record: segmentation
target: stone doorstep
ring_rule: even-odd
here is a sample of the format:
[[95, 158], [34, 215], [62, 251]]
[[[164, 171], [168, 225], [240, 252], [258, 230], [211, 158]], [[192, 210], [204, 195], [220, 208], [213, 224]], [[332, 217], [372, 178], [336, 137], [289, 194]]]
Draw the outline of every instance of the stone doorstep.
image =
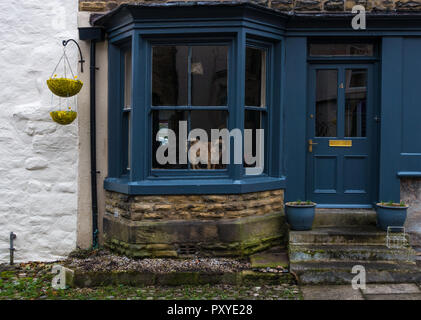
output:
[[289, 244], [308, 244], [312, 245], [321, 244], [342, 244], [346, 245], [357, 244], [386, 244], [386, 232], [380, 231], [374, 226], [355, 226], [351, 227], [318, 227], [308, 231], [289, 231]]
[[294, 262], [315, 261], [344, 260], [343, 261], [351, 260], [364, 261], [409, 261], [414, 262], [416, 258], [414, 250], [410, 247], [406, 248], [393, 249], [383, 245], [314, 245], [290, 244], [289, 249], [289, 253], [290, 261]]
[[313, 227], [341, 227], [364, 226], [376, 226], [376, 214], [375, 210], [371, 209], [348, 209], [320, 208], [316, 208], [315, 213], [315, 217]]
[[245, 270], [237, 272], [223, 273], [191, 272], [152, 273], [148, 273], [133, 271], [110, 271], [86, 272], [75, 270], [73, 278], [68, 283], [70, 287], [77, 287], [81, 288], [88, 287], [93, 287], [124, 284], [122, 285], [140, 286], [163, 285], [168, 286], [191, 285], [219, 284], [240, 285], [248, 284], [257, 285], [295, 284], [295, 278], [289, 273], [268, 273], [258, 272], [251, 270]]

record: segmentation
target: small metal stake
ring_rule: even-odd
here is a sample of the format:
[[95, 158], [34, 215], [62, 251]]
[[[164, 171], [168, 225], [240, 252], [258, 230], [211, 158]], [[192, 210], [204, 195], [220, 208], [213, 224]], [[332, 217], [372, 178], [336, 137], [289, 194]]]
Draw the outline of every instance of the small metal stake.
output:
[[15, 249], [13, 243], [13, 242], [16, 238], [16, 233], [15, 235], [12, 231], [10, 234], [10, 264], [11, 265], [15, 264], [14, 263], [14, 253]]

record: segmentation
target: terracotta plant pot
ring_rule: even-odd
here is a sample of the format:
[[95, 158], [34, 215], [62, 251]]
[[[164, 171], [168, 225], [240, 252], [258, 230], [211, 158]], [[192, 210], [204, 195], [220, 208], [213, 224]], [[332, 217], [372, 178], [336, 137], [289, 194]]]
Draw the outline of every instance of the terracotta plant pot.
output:
[[381, 203], [377, 203], [376, 209], [377, 217], [377, 227], [386, 232], [388, 227], [403, 227], [406, 220], [408, 206], [406, 205], [395, 204]]
[[315, 215], [315, 209], [316, 203], [298, 202], [289, 202], [285, 204], [286, 219], [292, 230], [300, 231], [311, 230], [313, 223]]

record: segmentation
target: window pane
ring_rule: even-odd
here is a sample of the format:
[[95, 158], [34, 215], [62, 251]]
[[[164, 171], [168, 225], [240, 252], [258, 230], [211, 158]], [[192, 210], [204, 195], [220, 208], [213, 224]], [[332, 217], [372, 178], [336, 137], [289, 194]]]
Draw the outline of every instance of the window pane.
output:
[[227, 106], [227, 92], [228, 48], [227, 46], [193, 46], [192, 49], [191, 74], [192, 80], [191, 88], [192, 92], [192, 106]]
[[[153, 118], [152, 152], [152, 169], [188, 169], [187, 164], [181, 164], [179, 160], [179, 143], [178, 139], [179, 127], [179, 121], [187, 121], [187, 112], [181, 111], [177, 111], [157, 110], [153, 112], [152, 120]], [[169, 142], [168, 136], [169, 137], [168, 131], [169, 129], [173, 130], [177, 138], [176, 145], [176, 164], [166, 164], [162, 165], [156, 160], [156, 156], [158, 148], [163, 145], [167, 145]], [[157, 133], [162, 129], [164, 129], [160, 132], [159, 141], [156, 141]], [[168, 157], [168, 151], [164, 154]], [[186, 152], [187, 150], [187, 144], [186, 146]]]
[[127, 173], [126, 172], [130, 170], [130, 159], [131, 155], [130, 140], [130, 130], [131, 122], [130, 118], [131, 116], [130, 111], [131, 107], [132, 83], [132, 54], [131, 47], [123, 52], [124, 66], [124, 83], [123, 110], [124, 108], [123, 117], [123, 139], [122, 146], [124, 146], [123, 165], [123, 172]]
[[[208, 139], [208, 141], [200, 142], [199, 138], [196, 142], [191, 142], [191, 146], [197, 143], [202, 143], [204, 147], [208, 147], [208, 164], [199, 164], [190, 166], [193, 169], [222, 169], [226, 168], [226, 165], [222, 163], [222, 153], [224, 149], [229, 153], [230, 151], [225, 149], [225, 146], [222, 139], [216, 137], [212, 137], [211, 133], [211, 129], [222, 129], [227, 128], [228, 111], [201, 110], [199, 111], [191, 111], [191, 130], [200, 128], [206, 131]], [[216, 154], [219, 159], [219, 163], [212, 163], [211, 160], [212, 153]], [[197, 157], [201, 155], [199, 150], [196, 154]], [[216, 158], [215, 154], [213, 158]]]
[[337, 80], [338, 74], [337, 70], [317, 70], [316, 77], [316, 136], [321, 137], [337, 137], [337, 110], [338, 82]]
[[125, 51], [124, 56], [124, 68], [125, 66], [124, 75], [124, 108], [129, 109], [131, 108], [131, 104], [132, 78], [132, 52], [130, 48], [129, 50]]
[[309, 47], [309, 52], [310, 56], [374, 56], [374, 48], [373, 44], [361, 43], [348, 44], [342, 43], [312, 43]]
[[265, 106], [266, 102], [265, 100], [266, 90], [266, 53], [264, 50], [248, 47], [246, 49], [246, 69], [245, 80], [245, 106]]
[[130, 138], [131, 115], [130, 111], [127, 111], [123, 113], [123, 133], [124, 131], [123, 142], [125, 143], [126, 147], [125, 153], [123, 159], [123, 171], [125, 172], [129, 170], [130, 170], [131, 163], [130, 162], [131, 152], [130, 143], [131, 145]]
[[[256, 130], [262, 128], [262, 113], [259, 111], [249, 110], [245, 110], [245, 118], [244, 129], [251, 129], [252, 131], [252, 139], [251, 143], [252, 149], [251, 147], [252, 154], [250, 155], [254, 157], [257, 155], [256, 150], [257, 152], [257, 145]], [[244, 167], [256, 167], [256, 163], [252, 164], [248, 164], [244, 162]], [[245, 147], [246, 143], [250, 143], [251, 142], [244, 141], [244, 145]], [[244, 148], [245, 153], [246, 149]]]
[[367, 71], [364, 69], [348, 69], [346, 72], [345, 107], [345, 137], [366, 137], [366, 111], [367, 89]]
[[188, 101], [188, 47], [184, 46], [155, 46], [153, 49], [153, 56], [152, 91], [152, 104], [155, 106], [180, 106], [187, 105]]

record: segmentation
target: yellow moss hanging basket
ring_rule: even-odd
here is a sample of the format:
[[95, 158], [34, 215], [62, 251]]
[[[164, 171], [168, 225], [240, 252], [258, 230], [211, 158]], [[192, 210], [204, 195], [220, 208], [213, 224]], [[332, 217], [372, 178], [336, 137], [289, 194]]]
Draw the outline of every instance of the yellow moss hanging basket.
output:
[[83, 82], [79, 80], [75, 80], [67, 78], [51, 78], [47, 80], [47, 84], [50, 90], [56, 95], [62, 97], [71, 97], [79, 93], [83, 86]]
[[75, 120], [77, 116], [77, 112], [70, 110], [68, 111], [54, 111], [50, 112], [50, 115], [53, 121], [59, 124], [64, 125], [68, 125], [70, 124]]

